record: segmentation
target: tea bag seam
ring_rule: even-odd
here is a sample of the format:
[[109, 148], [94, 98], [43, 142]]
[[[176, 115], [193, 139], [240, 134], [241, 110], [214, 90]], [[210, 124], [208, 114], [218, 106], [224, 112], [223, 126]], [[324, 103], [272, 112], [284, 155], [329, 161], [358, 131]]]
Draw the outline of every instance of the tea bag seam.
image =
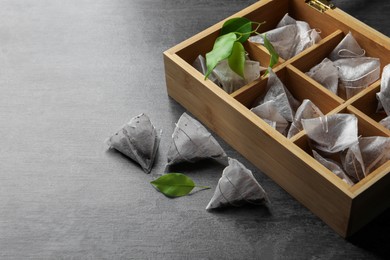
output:
[[[188, 162], [193, 163], [196, 161], [194, 160], [192, 160], [187, 158], [181, 154], [176, 144], [175, 139], [174, 137], [173, 139], [173, 143], [175, 147], [177, 152], [181, 158]], [[192, 144], [193, 143], [198, 149], [198, 147], [193, 141], [191, 137], [190, 139], [190, 136], [180, 127], [176, 124], [178, 132], [179, 131], [180, 131], [186, 135]]]

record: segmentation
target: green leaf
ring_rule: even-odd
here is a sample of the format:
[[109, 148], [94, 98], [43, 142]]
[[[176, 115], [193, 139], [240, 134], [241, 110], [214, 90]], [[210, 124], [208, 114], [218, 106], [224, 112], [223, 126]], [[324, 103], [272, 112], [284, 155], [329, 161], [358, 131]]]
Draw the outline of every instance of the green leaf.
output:
[[[265, 47], [268, 51], [271, 57], [270, 60], [269, 67], [271, 68], [276, 64], [277, 64], [279, 57], [278, 53], [275, 50], [273, 46], [269, 40], [267, 38], [265, 33], [263, 37], [264, 39], [264, 45]], [[268, 70], [267, 70], [265, 74], [269, 73], [268, 72]]]
[[211, 188], [207, 186], [196, 186], [192, 179], [183, 174], [179, 173], [169, 173], [165, 174], [154, 180], [150, 182], [157, 189], [165, 195], [169, 197], [177, 197], [184, 196], [190, 193], [193, 189], [195, 187], [206, 189]]
[[245, 58], [245, 50], [243, 45], [241, 44], [243, 43], [236, 41], [233, 45], [232, 52], [228, 59], [228, 62], [229, 66], [232, 70], [243, 78], [246, 76], [244, 76]]
[[220, 35], [224, 35], [233, 32], [240, 33], [242, 34], [240, 38], [238, 40], [242, 43], [246, 41], [249, 38], [252, 31], [252, 23], [249, 19], [241, 17], [237, 17], [239, 18], [233, 18], [226, 21], [223, 25], [221, 30]]
[[206, 59], [207, 71], [205, 77], [206, 79], [219, 62], [229, 57], [231, 54], [234, 42], [238, 39], [235, 33], [229, 33], [218, 37], [215, 42], [213, 48], [213, 50], [206, 54]]

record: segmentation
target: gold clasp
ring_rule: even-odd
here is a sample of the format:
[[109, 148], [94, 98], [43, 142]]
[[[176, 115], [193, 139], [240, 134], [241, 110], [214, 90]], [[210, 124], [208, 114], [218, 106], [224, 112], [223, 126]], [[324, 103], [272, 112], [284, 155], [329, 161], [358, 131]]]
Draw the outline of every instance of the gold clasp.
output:
[[322, 13], [329, 9], [334, 9], [335, 7], [335, 5], [329, 1], [327, 0], [305, 0], [306, 5], [307, 4], [318, 11]]

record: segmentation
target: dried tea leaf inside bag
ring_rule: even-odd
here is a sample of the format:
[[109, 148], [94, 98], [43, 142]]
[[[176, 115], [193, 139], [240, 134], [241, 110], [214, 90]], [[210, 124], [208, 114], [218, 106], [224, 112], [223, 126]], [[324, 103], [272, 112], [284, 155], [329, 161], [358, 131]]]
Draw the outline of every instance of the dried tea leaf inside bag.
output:
[[387, 118], [382, 119], [379, 123], [385, 127], [390, 130], [390, 116], [385, 117]]
[[274, 100], [271, 100], [251, 109], [251, 111], [264, 120], [270, 125], [274, 128], [281, 133], [285, 135], [289, 123], [279, 112]]
[[146, 114], [141, 114], [133, 118], [116, 133], [106, 140], [106, 144], [111, 148], [115, 149], [122, 153], [141, 165], [141, 166], [146, 173], [150, 172], [153, 165], [160, 141], [162, 130], [157, 131]]
[[363, 57], [358, 58], [354, 58], [340, 59], [334, 62], [334, 65], [338, 68], [339, 74], [339, 95], [343, 95], [344, 91], [347, 99], [353, 96], [379, 79], [380, 75], [380, 60], [377, 58]]
[[287, 139], [292, 137], [300, 131], [304, 129], [303, 128], [301, 121], [303, 119], [315, 118], [318, 117], [323, 116], [323, 114], [317, 106], [312, 102], [308, 99], [304, 99], [302, 103], [298, 108], [295, 114], [294, 119], [291, 125], [287, 135]]
[[206, 208], [206, 210], [229, 206], [241, 206], [245, 204], [251, 204], [260, 205], [269, 201], [265, 191], [253, 176], [252, 172], [241, 163], [235, 159], [229, 158], [229, 165], [223, 170], [222, 177], [220, 178], [213, 196]]
[[361, 48], [357, 41], [356, 40], [353, 36], [351, 32], [349, 32], [343, 39], [329, 55], [329, 59], [333, 61], [344, 58], [352, 58], [361, 57], [365, 56], [365, 50]]
[[258, 106], [269, 101], [273, 101], [279, 112], [288, 122], [292, 122], [295, 114], [296, 109], [299, 107], [300, 103], [298, 100], [296, 100], [284, 85], [283, 83], [271, 69], [269, 69], [269, 73], [267, 85], [267, 90], [266, 94], [262, 97], [255, 101], [254, 107]]
[[259, 78], [260, 76], [260, 71], [266, 69], [261, 67], [259, 62], [246, 59], [244, 66], [244, 79], [236, 73], [230, 68], [227, 60], [222, 61], [213, 69], [213, 74], [226, 92], [230, 94], [239, 89], [245, 85]]
[[314, 158], [318, 161], [324, 166], [331, 171], [337, 176], [350, 186], [352, 186], [355, 184], [354, 183], [346, 174], [340, 165], [335, 161], [323, 157], [318, 153], [314, 150], [312, 150]]
[[315, 118], [309, 119], [302, 119], [301, 121], [304, 129], [308, 137], [313, 148], [317, 150], [322, 151], [326, 153], [336, 153], [342, 151], [346, 149], [352, 145], [358, 142], [358, 131], [357, 118], [352, 114], [344, 114], [340, 113], [340, 114], [327, 115]]
[[188, 162], [192, 163], [200, 160], [209, 158], [214, 159], [226, 159], [226, 154], [222, 148], [216, 140], [204, 126], [186, 113], [183, 113], [179, 119], [172, 135], [172, 141], [168, 153], [168, 165], [184, 162]]
[[[207, 71], [207, 66], [205, 58], [201, 55], [199, 55], [195, 60], [193, 63], [194, 68], [196, 69], [204, 75], [206, 75]], [[213, 72], [212, 71], [208, 78], [210, 80], [216, 84], [216, 85], [220, 86], [220, 84], [218, 80], [215, 76]]]
[[312, 68], [305, 74], [307, 75], [328, 89], [335, 94], [337, 94], [338, 84], [338, 70], [337, 68], [332, 61], [327, 58], [326, 57], [323, 61]]
[[248, 40], [255, 43], [264, 44], [263, 36], [266, 34], [267, 38], [271, 42], [279, 56], [285, 60], [289, 59], [321, 40], [321, 38], [318, 33], [314, 30], [310, 28], [309, 24], [303, 21], [297, 21], [291, 17], [287, 13], [278, 24], [276, 28], [263, 34], [250, 37]]
[[378, 104], [378, 108], [377, 110], [378, 112], [384, 109], [387, 115], [390, 116], [390, 64], [389, 64], [384, 67], [382, 74], [380, 91], [381, 92], [377, 93], [377, 98], [379, 102]]

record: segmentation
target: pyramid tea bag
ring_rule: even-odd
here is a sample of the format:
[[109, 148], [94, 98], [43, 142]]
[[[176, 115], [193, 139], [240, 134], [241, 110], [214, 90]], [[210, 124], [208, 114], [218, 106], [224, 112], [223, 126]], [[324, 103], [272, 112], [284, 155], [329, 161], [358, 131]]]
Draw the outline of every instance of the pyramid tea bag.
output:
[[251, 171], [238, 161], [235, 159], [229, 158], [229, 165], [223, 170], [222, 177], [220, 178], [213, 196], [207, 206], [206, 210], [229, 206], [241, 206], [245, 204], [251, 204], [260, 205], [269, 201], [266, 193], [254, 177]]
[[390, 130], [390, 116], [385, 117], [387, 118], [382, 119], [379, 123], [385, 127]]
[[389, 64], [384, 67], [382, 74], [380, 91], [377, 95], [378, 103], [378, 107], [377, 111], [382, 111], [380, 110], [384, 109], [387, 115], [390, 116], [390, 64]]
[[385, 163], [390, 159], [390, 137], [373, 136], [371, 137], [364, 137], [360, 138], [358, 143], [350, 147], [345, 153], [344, 157], [342, 157], [342, 161], [344, 168], [349, 175], [354, 177], [360, 180], [372, 172]]
[[333, 61], [343, 58], [352, 58], [361, 57], [365, 56], [365, 50], [361, 48], [357, 41], [356, 40], [353, 36], [351, 32], [349, 32], [343, 39], [329, 55], [329, 59]]
[[357, 182], [363, 179], [366, 175], [367, 174], [364, 165], [363, 158], [359, 145], [359, 143], [354, 143], [356, 144], [351, 145], [347, 150], [342, 153], [341, 154], [341, 160], [343, 167], [348, 175], [349, 175], [354, 182]]
[[291, 17], [287, 13], [278, 24], [276, 28], [260, 35], [252, 36], [249, 39], [249, 41], [260, 44], [264, 44], [263, 36], [266, 35], [268, 40], [271, 42], [279, 56], [285, 60], [289, 59], [321, 40], [321, 38], [317, 31], [310, 28], [309, 24], [303, 21], [297, 21]]
[[216, 140], [204, 126], [186, 113], [183, 113], [179, 119], [172, 135], [172, 141], [168, 153], [168, 165], [184, 162], [188, 162], [192, 163], [200, 160], [209, 158], [216, 159], [226, 159], [226, 154], [222, 148]]
[[251, 111], [261, 118], [278, 131], [284, 135], [289, 124], [289, 123], [279, 112], [274, 100], [270, 100], [256, 107], [251, 109]]
[[287, 135], [287, 139], [292, 137], [300, 131], [304, 129], [303, 128], [301, 121], [303, 119], [315, 118], [318, 117], [323, 116], [323, 114], [317, 106], [308, 99], [304, 99], [302, 103], [298, 108], [295, 114], [294, 119], [291, 125]]
[[262, 104], [272, 100], [277, 108], [279, 112], [288, 122], [292, 122], [295, 114], [295, 110], [297, 109], [300, 104], [300, 102], [294, 98], [282, 82], [272, 70], [269, 70], [269, 73], [267, 85], [267, 90], [266, 95], [255, 101], [254, 107]]
[[221, 85], [224, 90], [229, 94], [230, 94], [239, 89], [245, 85], [259, 78], [260, 76], [260, 71], [265, 69], [261, 67], [259, 62], [246, 59], [244, 66], [244, 78], [243, 78], [237, 74], [230, 68], [227, 60], [224, 60], [218, 63], [218, 65], [214, 68], [213, 73], [216, 78]]
[[[195, 68], [204, 75], [206, 74], [207, 70], [207, 66], [205, 58], [201, 55], [199, 55], [195, 60], [193, 63], [194, 68]], [[215, 76], [213, 72], [212, 71], [208, 78], [210, 80], [216, 84], [216, 85], [220, 86], [220, 84], [218, 80]]]
[[379, 79], [380, 75], [380, 61], [378, 58], [362, 57], [357, 58], [350, 58], [335, 60], [334, 65], [338, 68], [339, 74], [339, 94], [344, 92], [347, 99], [353, 96]]
[[157, 131], [146, 114], [141, 114], [133, 118], [116, 133], [106, 140], [106, 144], [111, 148], [115, 149], [122, 153], [141, 165], [141, 166], [146, 173], [150, 172], [157, 152], [160, 141], [162, 130]]
[[340, 165], [336, 162], [330, 159], [325, 158], [323, 157], [318, 153], [314, 150], [312, 150], [314, 158], [318, 161], [324, 166], [331, 171], [337, 176], [350, 186], [352, 186], [355, 184], [354, 183], [346, 174]]
[[312, 68], [305, 74], [307, 75], [328, 89], [335, 94], [337, 94], [338, 84], [338, 70], [337, 68], [332, 61], [327, 58], [326, 57], [323, 61]]
[[357, 118], [352, 114], [344, 114], [340, 113], [340, 114], [327, 115], [315, 118], [309, 119], [303, 119], [301, 120], [303, 127], [305, 131], [310, 140], [310, 144], [317, 150], [330, 154], [339, 152], [346, 149], [352, 145], [358, 142], [358, 133]]

